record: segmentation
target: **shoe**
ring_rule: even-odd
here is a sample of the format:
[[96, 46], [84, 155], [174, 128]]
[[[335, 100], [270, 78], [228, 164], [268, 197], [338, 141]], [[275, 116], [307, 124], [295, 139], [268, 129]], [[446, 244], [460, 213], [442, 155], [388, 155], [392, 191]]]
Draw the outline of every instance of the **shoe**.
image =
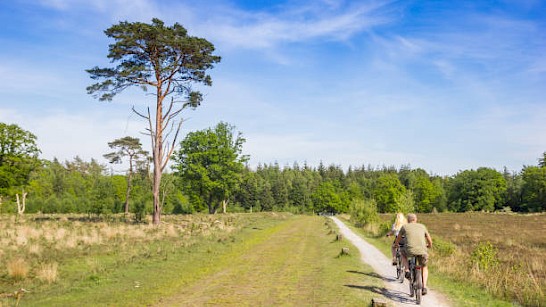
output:
[[427, 288], [423, 288], [422, 291], [422, 295], [426, 295], [427, 293]]
[[406, 279], [410, 279], [411, 275], [409, 271], [406, 271], [405, 273], [405, 277]]

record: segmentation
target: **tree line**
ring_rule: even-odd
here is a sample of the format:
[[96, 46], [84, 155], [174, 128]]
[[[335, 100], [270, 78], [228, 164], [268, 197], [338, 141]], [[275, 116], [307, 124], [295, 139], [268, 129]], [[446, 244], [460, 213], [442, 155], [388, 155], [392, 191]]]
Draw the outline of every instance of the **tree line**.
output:
[[[501, 171], [484, 167], [473, 170], [465, 170], [451, 176], [431, 175], [421, 168], [413, 169], [409, 166], [393, 167], [352, 166], [345, 170], [341, 166], [320, 164], [316, 166], [295, 163], [291, 165], [263, 164], [251, 169], [247, 164], [248, 156], [241, 154], [245, 140], [235, 127], [226, 123], [219, 123], [214, 127], [189, 133], [180, 143], [180, 149], [174, 152], [171, 171], [164, 173], [159, 190], [161, 212], [172, 214], [203, 212], [214, 213], [221, 211], [240, 212], [273, 211], [288, 211], [296, 213], [353, 212], [357, 208], [381, 213], [394, 212], [444, 212], [490, 211], [541, 212], [546, 211], [546, 152], [536, 166], [526, 166], [519, 172]], [[112, 174], [108, 166], [95, 160], [85, 161], [77, 157], [71, 161], [45, 160], [40, 158], [35, 135], [14, 124], [0, 123], [0, 212], [82, 213], [96, 215], [122, 213], [131, 214], [138, 220], [153, 212], [153, 173], [150, 169], [151, 158], [142, 149], [138, 139], [129, 137], [121, 138], [108, 143], [114, 151], [104, 155], [111, 164], [130, 159], [130, 166], [125, 175]]]

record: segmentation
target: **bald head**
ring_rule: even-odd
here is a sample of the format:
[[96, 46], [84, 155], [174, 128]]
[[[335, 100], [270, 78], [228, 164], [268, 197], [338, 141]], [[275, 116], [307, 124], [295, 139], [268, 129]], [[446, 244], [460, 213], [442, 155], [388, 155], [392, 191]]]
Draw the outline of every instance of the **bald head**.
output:
[[417, 216], [415, 214], [411, 213], [409, 214], [408, 214], [407, 218], [408, 222], [416, 222], [417, 220]]

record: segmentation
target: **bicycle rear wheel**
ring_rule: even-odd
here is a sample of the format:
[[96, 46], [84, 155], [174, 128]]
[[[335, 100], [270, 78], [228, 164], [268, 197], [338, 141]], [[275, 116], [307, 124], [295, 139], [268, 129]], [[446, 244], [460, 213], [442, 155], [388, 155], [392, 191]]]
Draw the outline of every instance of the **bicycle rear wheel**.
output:
[[416, 302], [417, 304], [421, 304], [421, 298], [423, 285], [422, 284], [422, 274], [421, 269], [416, 269], [415, 280], [415, 288]]
[[409, 260], [408, 258], [410, 276], [409, 281], [409, 292], [410, 297], [412, 297], [414, 296], [415, 288], [414, 290], [415, 272], [415, 262], [414, 258], [410, 258]]

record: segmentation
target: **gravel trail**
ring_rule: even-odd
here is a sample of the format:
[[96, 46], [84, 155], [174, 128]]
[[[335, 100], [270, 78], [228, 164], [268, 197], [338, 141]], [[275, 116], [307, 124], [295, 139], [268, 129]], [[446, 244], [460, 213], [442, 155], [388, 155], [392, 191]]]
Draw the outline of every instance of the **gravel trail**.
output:
[[[409, 287], [407, 279], [402, 283], [396, 280], [396, 271], [391, 263], [391, 259], [382, 254], [379, 250], [356, 234], [337, 218], [332, 216], [332, 218], [339, 228], [341, 233], [345, 239], [349, 240], [353, 245], [357, 247], [360, 252], [362, 261], [370, 265], [378, 275], [384, 282], [385, 287], [374, 289], [374, 292], [384, 295], [382, 296], [390, 301], [396, 306], [403, 306], [416, 305], [415, 299], [409, 296]], [[428, 290], [428, 294], [422, 297], [422, 301], [420, 306], [430, 307], [445, 306], [450, 306], [445, 296], [432, 289], [429, 284]]]

